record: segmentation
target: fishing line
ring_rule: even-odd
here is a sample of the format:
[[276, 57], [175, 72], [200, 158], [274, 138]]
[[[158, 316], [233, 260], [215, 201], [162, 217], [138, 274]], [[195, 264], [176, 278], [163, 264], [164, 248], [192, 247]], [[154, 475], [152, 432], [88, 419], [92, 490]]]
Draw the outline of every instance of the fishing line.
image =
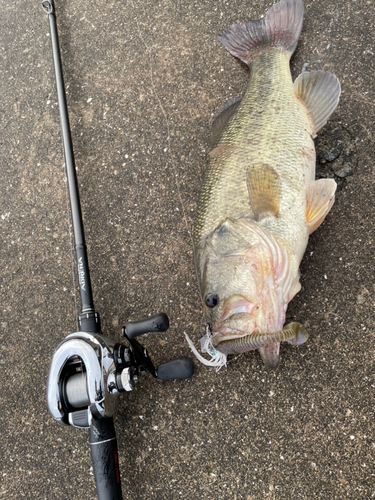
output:
[[[170, 130], [168, 116], [163, 106], [153, 81], [152, 52], [146, 43], [143, 37], [138, 20], [137, 15], [135, 15], [134, 19], [137, 25], [138, 34], [146, 50], [150, 56], [149, 62], [150, 68], [150, 77], [151, 85], [155, 95], [164, 118], [165, 123], [167, 130], [167, 139], [168, 151], [172, 166], [174, 177], [176, 187], [180, 203], [187, 232], [191, 241], [192, 249], [194, 249], [194, 243], [188, 221], [179, 184], [177, 179], [178, 175], [176, 166], [172, 152], [170, 136]], [[197, 280], [198, 289], [200, 298], [202, 296], [200, 286], [199, 280]], [[133, 0], [130, 0], [132, 5], [133, 9], [135, 9]]]
[[[151, 85], [155, 95], [164, 118], [167, 130], [167, 142], [169, 155], [171, 162], [176, 186], [182, 211], [186, 229], [189, 235], [193, 249], [194, 247], [193, 240], [187, 219], [186, 213], [180, 189], [179, 184], [177, 180], [178, 175], [177, 170], [172, 153], [170, 137], [170, 133], [169, 122], [168, 117], [165, 111], [154, 84], [153, 77], [152, 58], [151, 60], [151, 56], [149, 60], [150, 68], [150, 77]], [[138, 32], [139, 36], [149, 55], [152, 56], [152, 50], [149, 48], [144, 39], [138, 22], [136, 14], [134, 18], [137, 24]], [[134, 5], [133, 0], [130, 0], [134, 10]]]
[[[136, 14], [134, 18], [137, 25], [139, 37], [150, 56], [149, 60], [150, 68], [150, 77], [151, 85], [164, 118], [165, 123], [167, 130], [167, 138], [168, 152], [172, 166], [175, 183], [178, 195], [187, 232], [190, 239], [193, 251], [194, 251], [194, 243], [187, 219], [186, 213], [180, 188], [178, 181], [178, 175], [176, 166], [172, 152], [170, 136], [170, 130], [168, 117], [154, 84], [153, 78], [152, 55], [152, 51], [148, 46], [143, 38]], [[208, 366], [215, 366], [218, 372], [222, 366], [226, 365], [227, 356], [213, 348], [210, 338], [206, 335], [201, 338], [201, 351], [210, 355], [211, 359], [207, 360], [202, 356], [199, 353], [190, 339], [188, 335], [184, 332], [185, 337], [191, 349], [199, 361]], [[200, 284], [198, 278], [197, 281], [199, 296], [202, 297]], [[133, 0], [130, 0], [133, 8], [134, 10], [134, 4]], [[205, 344], [202, 346], [202, 340], [205, 340]]]

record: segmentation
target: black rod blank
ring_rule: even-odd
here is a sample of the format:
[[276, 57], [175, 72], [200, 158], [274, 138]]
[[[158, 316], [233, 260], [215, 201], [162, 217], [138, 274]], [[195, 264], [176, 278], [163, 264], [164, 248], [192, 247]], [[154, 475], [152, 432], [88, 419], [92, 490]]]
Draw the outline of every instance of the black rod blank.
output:
[[77, 180], [75, 162], [69, 120], [61, 60], [54, 4], [53, 0], [47, 0], [42, 2], [43, 10], [48, 13], [52, 46], [58, 102], [60, 118], [63, 148], [65, 160], [68, 184], [75, 244], [81, 302], [82, 309], [82, 313], [94, 312], [93, 300], [91, 282], [89, 273], [88, 260], [84, 232]]

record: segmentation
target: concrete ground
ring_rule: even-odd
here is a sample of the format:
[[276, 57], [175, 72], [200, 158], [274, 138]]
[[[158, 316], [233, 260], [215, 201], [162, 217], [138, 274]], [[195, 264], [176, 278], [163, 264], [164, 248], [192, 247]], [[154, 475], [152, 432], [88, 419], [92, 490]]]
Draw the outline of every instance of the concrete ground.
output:
[[[304, 69], [332, 70], [343, 84], [340, 105], [317, 140], [318, 177], [333, 176], [341, 183], [334, 206], [322, 227], [312, 235], [301, 268], [302, 289], [290, 305], [287, 316], [305, 324], [311, 334], [308, 343], [298, 348], [283, 344], [279, 368], [267, 372], [257, 353], [247, 353], [217, 373], [195, 361], [195, 374], [190, 380], [162, 383], [144, 376], [134, 392], [122, 398], [116, 419], [124, 498], [129, 499], [346, 499], [370, 499], [375, 497], [374, 348], [374, 236], [375, 191], [374, 172], [374, 102], [375, 4], [370, 0], [307, 0], [303, 33], [291, 66], [294, 78]], [[163, 310], [170, 316], [171, 328], [166, 334], [149, 335], [143, 339], [156, 364], [190, 352], [182, 333], [186, 331], [198, 345], [202, 312], [195, 279], [190, 235], [201, 176], [207, 157], [211, 117], [227, 99], [245, 90], [248, 74], [246, 68], [228, 54], [217, 39], [217, 34], [230, 23], [263, 15], [272, 1], [93, 0], [89, 2], [56, 0], [60, 39], [96, 307], [101, 315], [104, 333], [119, 339], [122, 324]], [[37, 0], [1, 1], [0, 38], [0, 271], [1, 340], [0, 345], [0, 499], [96, 499], [86, 432], [58, 426], [46, 409], [46, 379], [53, 350], [66, 334], [75, 331], [78, 300], [72, 275], [70, 224], [48, 21]]]

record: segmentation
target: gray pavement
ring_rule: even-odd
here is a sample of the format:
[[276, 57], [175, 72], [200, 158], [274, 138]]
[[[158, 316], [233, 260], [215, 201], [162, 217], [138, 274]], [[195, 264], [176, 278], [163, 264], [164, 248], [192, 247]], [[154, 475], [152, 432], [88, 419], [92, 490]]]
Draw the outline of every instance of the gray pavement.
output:
[[[318, 176], [333, 176], [341, 182], [334, 207], [321, 228], [312, 235], [301, 267], [302, 290], [289, 306], [288, 318], [304, 323], [310, 332], [308, 343], [298, 348], [282, 346], [280, 367], [266, 371], [257, 352], [243, 355], [218, 373], [196, 362], [192, 380], [162, 383], [145, 376], [134, 392], [122, 398], [116, 419], [124, 498], [131, 499], [363, 499], [375, 498], [374, 345], [374, 235], [375, 191], [374, 172], [374, 103], [375, 3], [364, 0], [307, 1], [303, 34], [291, 65], [294, 78], [305, 68], [334, 71], [342, 83], [341, 104], [317, 140]], [[59, 30], [96, 307], [101, 315], [104, 333], [118, 339], [122, 324], [162, 310], [170, 316], [171, 328], [165, 335], [149, 335], [143, 340], [156, 364], [182, 354], [190, 355], [183, 330], [198, 344], [202, 312], [194, 274], [190, 234], [200, 181], [208, 149], [211, 117], [226, 100], [244, 90], [248, 76], [246, 68], [229, 55], [217, 40], [217, 34], [230, 23], [263, 15], [271, 2], [150, 0], [72, 2], [56, 0]], [[77, 329], [69, 217], [48, 23], [38, 1], [1, 1], [0, 32], [0, 315], [1, 329], [0, 352], [0, 499], [96, 499], [86, 432], [60, 427], [50, 418], [46, 406], [45, 388], [51, 353], [65, 335]]]

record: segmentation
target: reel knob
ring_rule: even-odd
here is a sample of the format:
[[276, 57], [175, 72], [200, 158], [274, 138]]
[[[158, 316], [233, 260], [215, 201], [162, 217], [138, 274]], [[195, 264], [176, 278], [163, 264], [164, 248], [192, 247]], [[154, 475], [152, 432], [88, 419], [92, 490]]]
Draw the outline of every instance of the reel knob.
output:
[[132, 322], [128, 322], [125, 328], [126, 334], [128, 338], [132, 339], [146, 333], [157, 332], [163, 332], [169, 329], [169, 321], [168, 316], [164, 313], [160, 313], [143, 320]]
[[194, 371], [194, 366], [192, 361], [189, 357], [185, 356], [181, 356], [181, 357], [162, 363], [157, 367], [156, 372], [157, 378], [162, 380], [185, 379], [191, 377]]

